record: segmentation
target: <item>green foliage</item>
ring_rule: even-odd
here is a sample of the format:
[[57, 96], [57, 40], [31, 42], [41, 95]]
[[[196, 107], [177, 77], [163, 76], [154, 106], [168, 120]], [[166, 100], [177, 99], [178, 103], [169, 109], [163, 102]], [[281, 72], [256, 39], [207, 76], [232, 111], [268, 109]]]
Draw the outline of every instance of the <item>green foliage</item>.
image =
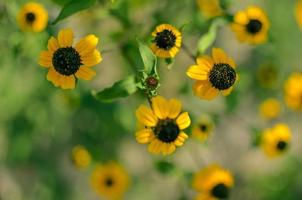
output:
[[157, 63], [157, 59], [156, 57], [148, 46], [144, 44], [140, 41], [138, 41], [139, 48], [140, 54], [144, 64], [144, 71], [149, 75], [157, 75], [157, 69], [156, 71]]
[[168, 174], [172, 172], [175, 168], [174, 164], [170, 162], [163, 160], [159, 160], [161, 161], [157, 161], [155, 164], [156, 169], [162, 174]]

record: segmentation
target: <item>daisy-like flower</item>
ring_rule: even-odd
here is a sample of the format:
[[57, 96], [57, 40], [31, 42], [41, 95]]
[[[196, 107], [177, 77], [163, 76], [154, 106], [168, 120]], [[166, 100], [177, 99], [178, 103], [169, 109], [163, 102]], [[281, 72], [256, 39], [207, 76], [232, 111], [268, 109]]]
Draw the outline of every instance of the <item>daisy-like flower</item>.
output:
[[40, 55], [39, 64], [44, 67], [48, 68], [47, 80], [51, 81], [56, 87], [60, 87], [63, 89], [74, 89], [76, 83], [77, 77], [85, 80], [90, 80], [94, 77], [96, 73], [91, 67], [101, 62], [102, 58], [100, 52], [96, 48], [98, 42], [98, 38], [95, 35], [91, 34], [87, 36], [82, 39], [73, 47], [73, 31], [70, 29], [64, 29], [59, 31], [58, 35], [58, 39], [51, 37], [48, 41], [48, 51], [42, 51]]
[[214, 128], [214, 124], [210, 117], [206, 116], [201, 116], [196, 124], [193, 129], [192, 133], [193, 137], [194, 137], [201, 141], [201, 142], [205, 142], [212, 133]]
[[265, 13], [261, 8], [254, 6], [250, 6], [244, 11], [240, 11], [236, 13], [234, 17], [234, 21], [231, 26], [233, 31], [236, 33], [237, 37], [240, 42], [247, 42], [253, 44], [259, 44], [264, 42], [268, 39], [267, 38], [269, 27], [269, 21]]
[[220, 0], [197, 0], [197, 5], [198, 5], [200, 10], [205, 17], [210, 18], [222, 15], [223, 13], [223, 11], [220, 4]]
[[302, 109], [302, 73], [293, 73], [286, 82], [284, 87], [285, 91], [285, 101], [287, 106], [292, 109], [297, 111], [301, 111]]
[[151, 49], [156, 56], [163, 58], [173, 58], [179, 51], [181, 46], [182, 40], [181, 32], [176, 28], [171, 25], [167, 24], [162, 24], [156, 27], [154, 32], [152, 32], [153, 40], [151, 45]]
[[234, 84], [238, 78], [235, 69], [235, 64], [233, 59], [229, 58], [222, 49], [218, 48], [212, 48], [212, 58], [205, 56], [197, 58], [197, 64], [190, 66], [187, 71], [187, 75], [192, 79], [197, 80], [193, 87], [193, 91], [195, 95], [202, 99], [210, 100], [215, 98], [221, 91], [224, 95], [228, 95], [232, 90]]
[[72, 158], [74, 165], [78, 168], [84, 169], [84, 168], [88, 167], [91, 162], [91, 156], [87, 149], [84, 146], [80, 145], [76, 145], [72, 150]]
[[149, 143], [148, 150], [152, 153], [157, 154], [161, 153], [165, 155], [171, 154], [175, 151], [176, 147], [182, 146], [184, 142], [188, 137], [183, 131], [185, 129], [190, 126], [191, 121], [189, 116], [187, 112], [180, 113], [182, 107], [181, 102], [175, 99], [167, 100], [161, 96], [157, 96], [152, 98], [152, 109], [151, 109], [144, 105], [139, 106], [139, 107], [136, 111], [136, 116], [138, 120], [141, 125], [136, 133], [136, 138], [137, 142], [144, 144]]
[[263, 118], [268, 120], [277, 118], [278, 117], [279, 117], [281, 111], [281, 107], [280, 103], [277, 99], [273, 98], [268, 98], [260, 104], [259, 109], [259, 113]]
[[266, 155], [270, 157], [275, 157], [282, 154], [283, 153], [288, 149], [290, 141], [291, 141], [291, 131], [289, 127], [285, 124], [281, 123], [277, 124], [273, 127], [265, 130], [262, 134], [261, 141], [261, 146]]
[[232, 175], [228, 170], [224, 169], [217, 165], [211, 165], [194, 174], [193, 181], [192, 185], [195, 190], [199, 193], [195, 199], [196, 200], [214, 200], [225, 199], [229, 197], [231, 188], [233, 187], [234, 183], [233, 177]]
[[123, 195], [127, 190], [129, 186], [130, 182], [130, 178], [128, 174], [123, 167], [118, 164], [114, 162], [111, 162], [104, 165], [98, 165], [94, 170], [91, 176], [91, 184], [93, 188], [97, 193], [99, 195], [108, 199], [112, 200], [116, 200], [123, 199]]
[[302, 28], [302, 0], [297, 0], [296, 3], [295, 10], [295, 14], [296, 20], [301, 30]]
[[44, 30], [47, 25], [48, 21], [48, 13], [41, 4], [32, 2], [29, 2], [24, 5], [19, 12], [17, 18], [18, 23], [21, 29], [24, 31], [40, 32]]

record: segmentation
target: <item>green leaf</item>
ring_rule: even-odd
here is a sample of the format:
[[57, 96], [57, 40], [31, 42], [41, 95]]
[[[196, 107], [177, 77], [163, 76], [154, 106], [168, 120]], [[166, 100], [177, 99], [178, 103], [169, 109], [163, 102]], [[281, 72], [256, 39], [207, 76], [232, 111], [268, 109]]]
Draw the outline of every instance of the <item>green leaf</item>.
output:
[[229, 95], [225, 97], [226, 107], [226, 109], [227, 113], [231, 113], [232, 112], [238, 107], [239, 101], [238, 91], [235, 90], [230, 93], [232, 94], [229, 94]]
[[65, 5], [73, 0], [52, 0], [53, 2], [59, 5]]
[[261, 141], [262, 134], [262, 130], [256, 127], [252, 126], [250, 127], [251, 139], [251, 143], [252, 147], [256, 147], [260, 145]]
[[175, 169], [175, 168], [174, 164], [163, 160], [159, 161], [155, 163], [156, 168], [159, 172], [163, 174], [167, 174], [171, 172], [171, 171]]
[[146, 45], [139, 41], [138, 40], [140, 54], [144, 64], [144, 68], [145, 72], [149, 75], [157, 74], [156, 65], [157, 67], [157, 60], [156, 56], [155, 56], [150, 48]]
[[167, 65], [168, 70], [171, 70], [173, 66], [175, 60], [172, 58], [166, 58], [165, 61]]
[[115, 100], [119, 98], [126, 97], [136, 92], [137, 90], [135, 76], [128, 76], [128, 77], [115, 83], [110, 87], [103, 90], [99, 92], [92, 91], [93, 96], [97, 99], [104, 102], [110, 102]]
[[75, 13], [88, 8], [94, 5], [94, 4], [96, 0], [73, 0], [64, 5], [64, 6], [58, 16], [53, 23], [54, 24], [55, 24], [60, 21]]

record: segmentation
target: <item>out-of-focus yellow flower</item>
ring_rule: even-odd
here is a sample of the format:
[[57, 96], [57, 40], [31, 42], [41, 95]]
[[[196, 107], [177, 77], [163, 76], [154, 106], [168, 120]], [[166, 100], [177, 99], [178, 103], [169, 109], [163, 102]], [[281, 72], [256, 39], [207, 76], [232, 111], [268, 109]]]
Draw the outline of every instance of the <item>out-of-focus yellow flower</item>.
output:
[[254, 6], [250, 6], [244, 11], [240, 11], [236, 13], [234, 17], [234, 21], [231, 26], [233, 31], [235, 32], [237, 37], [240, 42], [247, 42], [253, 44], [258, 44], [262, 43], [266, 41], [269, 29], [270, 24], [268, 19], [265, 13], [260, 7]]
[[238, 78], [235, 69], [235, 63], [232, 58], [228, 57], [222, 49], [218, 48], [212, 48], [212, 58], [208, 57], [209, 56], [204, 56], [197, 58], [197, 64], [190, 66], [187, 71], [187, 75], [192, 79], [197, 80], [193, 87], [193, 91], [195, 95], [202, 99], [211, 100], [218, 96], [221, 91], [225, 96], [231, 93], [233, 86]]
[[46, 28], [48, 21], [48, 13], [41, 4], [32, 2], [29, 2], [24, 5], [19, 12], [17, 18], [18, 23], [21, 29], [24, 31], [40, 32], [44, 30]]
[[157, 154], [161, 153], [165, 155], [168, 155], [174, 152], [176, 148], [182, 146], [184, 142], [188, 137], [188, 136], [183, 130], [190, 126], [191, 121], [189, 116], [187, 112], [181, 112], [182, 105], [180, 101], [175, 99], [167, 100], [164, 97], [158, 96], [152, 98], [152, 109], [151, 109], [144, 105], [139, 106], [139, 107], [136, 111], [136, 116], [138, 121], [143, 125], [136, 133], [136, 138], [137, 142], [144, 144], [150, 143], [148, 147], [148, 151], [152, 153]]
[[178, 29], [173, 26], [169, 24], [161, 24], [155, 28], [155, 30], [152, 34], [153, 40], [151, 45], [151, 49], [156, 56], [163, 58], [171, 58], [175, 57], [178, 53], [180, 49], [182, 42], [182, 37], [181, 33]]
[[220, 0], [197, 0], [197, 3], [200, 9], [200, 10], [205, 17], [210, 18], [222, 15], [223, 13], [223, 11], [220, 4]]
[[274, 127], [266, 129], [262, 134], [261, 142], [261, 146], [267, 156], [271, 157], [275, 157], [282, 154], [283, 153], [288, 149], [289, 144], [291, 140], [291, 131], [287, 125], [285, 124], [279, 123], [274, 126]]
[[296, 1], [295, 12], [295, 16], [298, 24], [301, 30], [302, 28], [302, 0], [298, 0]]
[[195, 126], [193, 127], [192, 136], [196, 138], [202, 142], [205, 142], [212, 133], [214, 128], [214, 124], [210, 117], [208, 116], [202, 115], [204, 116], [201, 116]]
[[100, 52], [96, 48], [98, 43], [98, 39], [95, 35], [91, 34], [82, 39], [72, 48], [74, 36], [72, 29], [61, 29], [58, 34], [58, 39], [51, 37], [48, 41], [48, 51], [42, 51], [40, 55], [39, 64], [44, 67], [48, 69], [47, 80], [51, 81], [56, 87], [60, 87], [63, 89], [74, 89], [76, 84], [76, 80], [80, 78], [84, 80], [90, 80], [96, 75], [95, 71], [91, 69], [91, 67], [101, 62], [102, 58]]
[[84, 146], [80, 145], [76, 145], [72, 150], [72, 159], [75, 166], [79, 168], [85, 168], [89, 166], [91, 162], [91, 156], [87, 149]]
[[229, 197], [230, 191], [234, 184], [234, 180], [232, 175], [228, 170], [224, 169], [217, 165], [211, 165], [194, 174], [193, 181], [192, 185], [195, 190], [199, 193], [195, 200], [214, 200], [225, 199]]
[[94, 170], [91, 177], [91, 184], [93, 188], [100, 196], [105, 197], [111, 200], [116, 200], [123, 199], [124, 194], [128, 188], [130, 183], [130, 178], [128, 174], [123, 167], [118, 164], [114, 162], [111, 162], [104, 165], [98, 165]]
[[285, 101], [288, 107], [289, 107], [294, 110], [301, 111], [302, 109], [302, 73], [293, 73], [286, 82], [285, 85]]
[[268, 98], [261, 103], [259, 107], [259, 114], [265, 119], [274, 119], [278, 117], [279, 117], [281, 111], [281, 107], [280, 103], [277, 99], [273, 98]]

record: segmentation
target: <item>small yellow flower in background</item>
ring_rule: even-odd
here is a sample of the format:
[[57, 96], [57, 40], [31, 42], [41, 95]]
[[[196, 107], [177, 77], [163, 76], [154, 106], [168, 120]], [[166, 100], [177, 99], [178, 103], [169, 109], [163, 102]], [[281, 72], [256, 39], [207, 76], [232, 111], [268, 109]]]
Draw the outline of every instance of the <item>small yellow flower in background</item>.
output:
[[118, 164], [114, 162], [111, 162], [104, 165], [98, 165], [94, 170], [91, 176], [91, 184], [93, 188], [97, 193], [99, 195], [103, 197], [105, 197], [111, 200], [115, 200], [122, 199], [124, 194], [127, 190], [129, 186], [130, 182], [130, 178], [128, 174], [123, 167]]
[[285, 85], [285, 101], [287, 106], [292, 109], [297, 111], [301, 111], [302, 109], [302, 73], [293, 73], [286, 82]]
[[87, 149], [84, 146], [80, 145], [76, 145], [72, 150], [72, 159], [75, 166], [79, 168], [85, 168], [89, 166], [91, 162], [91, 156]]
[[218, 48], [212, 48], [212, 58], [205, 56], [197, 58], [197, 64], [190, 66], [187, 71], [187, 75], [192, 79], [197, 80], [193, 87], [193, 91], [195, 95], [202, 99], [211, 100], [218, 96], [221, 91], [225, 96], [229, 94], [233, 90], [233, 86], [238, 78], [235, 69], [235, 63], [232, 59], [228, 57], [222, 49]]
[[236, 33], [237, 37], [240, 42], [247, 42], [253, 44], [259, 44], [264, 42], [268, 39], [267, 38], [269, 27], [269, 21], [265, 13], [260, 7], [254, 6], [250, 6], [244, 11], [240, 11], [236, 13], [234, 17], [234, 21], [231, 26], [233, 31]]
[[17, 18], [18, 23], [21, 29], [24, 31], [40, 32], [44, 30], [46, 28], [48, 21], [48, 13], [41, 4], [32, 2], [29, 2], [24, 5], [19, 12]]
[[193, 127], [192, 136], [196, 138], [202, 142], [205, 142], [212, 133], [214, 128], [214, 124], [212, 120], [209, 116], [203, 115], [205, 116], [201, 116], [195, 126]]
[[163, 58], [172, 58], [176, 56], [176, 55], [179, 51], [181, 46], [182, 40], [181, 32], [176, 28], [171, 25], [167, 24], [162, 24], [156, 27], [154, 32], [152, 32], [153, 40], [151, 45], [151, 49], [156, 56]]
[[151, 109], [144, 105], [139, 106], [139, 107], [136, 111], [136, 116], [139, 123], [143, 125], [136, 133], [136, 138], [137, 142], [144, 144], [149, 144], [148, 148], [149, 152], [156, 154], [162, 153], [163, 155], [167, 155], [173, 153], [176, 149], [176, 147], [182, 146], [184, 142], [189, 136], [182, 131], [190, 126], [191, 121], [189, 116], [187, 112], [181, 112], [182, 107], [181, 102], [175, 99], [167, 100], [164, 97], [158, 96], [152, 98], [152, 109]]
[[278, 117], [279, 117], [281, 111], [281, 107], [280, 103], [277, 99], [273, 98], [268, 98], [261, 103], [259, 107], [259, 114], [265, 119], [274, 119]]
[[214, 200], [225, 199], [229, 197], [231, 188], [232, 188], [234, 184], [234, 180], [232, 174], [227, 170], [217, 165], [211, 165], [207, 167], [194, 174], [192, 186], [199, 193], [198, 196], [194, 199], [199, 200]]
[[296, 20], [301, 30], [302, 28], [302, 0], [297, 0], [295, 8], [295, 14]]
[[223, 13], [220, 3], [220, 0], [197, 0], [197, 4], [198, 4], [200, 10], [204, 16], [210, 18], [222, 15]]
[[273, 127], [265, 130], [262, 134], [261, 141], [261, 146], [267, 156], [271, 157], [275, 157], [285, 152], [288, 148], [289, 144], [291, 140], [291, 131], [287, 125], [285, 124], [280, 123], [278, 124], [277, 124]]
[[48, 51], [42, 51], [40, 55], [39, 64], [44, 67], [48, 69], [47, 80], [51, 81], [56, 87], [60, 87], [63, 89], [73, 89], [75, 88], [77, 77], [85, 80], [90, 80], [94, 77], [96, 73], [91, 67], [101, 62], [102, 58], [100, 52], [96, 48], [98, 43], [98, 39], [95, 35], [91, 34], [87, 36], [82, 39], [73, 47], [73, 31], [70, 29], [61, 29], [58, 34], [58, 39], [51, 37], [48, 41]]

